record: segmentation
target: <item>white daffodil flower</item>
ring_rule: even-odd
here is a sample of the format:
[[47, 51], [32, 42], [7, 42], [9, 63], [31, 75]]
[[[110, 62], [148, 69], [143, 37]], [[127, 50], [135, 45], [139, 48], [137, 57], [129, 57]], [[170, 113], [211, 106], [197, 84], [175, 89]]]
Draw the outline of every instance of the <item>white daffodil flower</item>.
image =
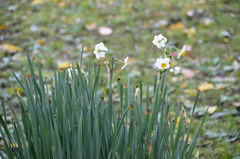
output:
[[94, 53], [97, 59], [102, 58], [100, 57], [105, 57], [105, 54], [108, 50], [109, 49], [105, 47], [103, 42], [98, 43], [100, 44], [95, 45]]
[[184, 45], [182, 49], [178, 55], [178, 60], [182, 55], [183, 57], [186, 53], [186, 46]]
[[155, 45], [160, 49], [160, 48], [165, 47], [167, 40], [168, 39], [161, 34], [157, 34], [159, 35], [155, 35], [153, 41], [151, 42]]
[[124, 60], [124, 66], [122, 66], [121, 70], [122, 70], [129, 65], [129, 58], [127, 56]]
[[168, 58], [157, 58], [157, 60], [155, 64], [155, 65], [158, 69], [163, 70], [168, 69], [170, 67], [170, 63], [169, 65], [170, 59]]
[[176, 68], [172, 68], [171, 67], [170, 72], [174, 72], [174, 74], [179, 74], [181, 72], [181, 68], [179, 67], [174, 67]]

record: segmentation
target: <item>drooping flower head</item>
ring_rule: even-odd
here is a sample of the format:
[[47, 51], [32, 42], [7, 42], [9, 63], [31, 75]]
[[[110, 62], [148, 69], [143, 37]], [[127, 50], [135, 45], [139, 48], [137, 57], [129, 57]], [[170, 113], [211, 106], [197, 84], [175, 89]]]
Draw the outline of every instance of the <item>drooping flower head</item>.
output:
[[181, 72], [181, 68], [179, 67], [174, 67], [176, 68], [171, 68], [169, 71], [174, 73], [175, 75], [180, 73]]
[[155, 45], [160, 49], [160, 48], [165, 47], [167, 40], [168, 39], [161, 34], [157, 34], [159, 35], [155, 35], [153, 41], [151, 42]]
[[178, 60], [182, 55], [183, 57], [186, 53], [186, 46], [184, 45], [182, 49], [178, 55]]
[[127, 56], [124, 60], [124, 66], [122, 66], [121, 70], [122, 70], [129, 65], [129, 58]]
[[98, 43], [100, 44], [95, 45], [94, 53], [97, 59], [102, 58], [100, 57], [105, 57], [105, 54], [108, 50], [109, 49], [105, 47], [103, 42]]
[[157, 58], [157, 62], [156, 60], [155, 65], [158, 69], [163, 70], [168, 69], [170, 66], [169, 61], [170, 63], [170, 59], [168, 58]]

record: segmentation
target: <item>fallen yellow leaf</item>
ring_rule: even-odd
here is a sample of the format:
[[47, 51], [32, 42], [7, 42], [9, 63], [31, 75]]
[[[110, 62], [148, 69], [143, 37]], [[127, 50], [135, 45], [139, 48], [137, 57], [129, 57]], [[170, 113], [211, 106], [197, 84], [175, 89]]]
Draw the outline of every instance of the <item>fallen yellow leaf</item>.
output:
[[65, 7], [66, 3], [65, 5], [65, 2], [60, 2], [58, 5], [58, 7], [63, 8], [61, 7]]
[[208, 109], [208, 113], [211, 114], [212, 114], [217, 110], [217, 106], [210, 106]]
[[5, 51], [11, 52], [20, 51], [23, 49], [19, 47], [11, 44], [6, 43], [1, 45], [0, 44], [0, 48], [1, 48]]
[[42, 45], [46, 44], [44, 43], [46, 42], [42, 40], [38, 40], [37, 43], [37, 44]]
[[1, 25], [0, 26], [0, 30], [4, 30], [8, 28], [9, 27], [5, 24]]
[[183, 30], [184, 28], [184, 24], [181, 22], [176, 23], [169, 26], [171, 27], [169, 29], [171, 30], [176, 30], [174, 29], [179, 30]]
[[226, 60], [230, 61], [234, 61], [234, 57], [227, 57]]
[[197, 93], [195, 89], [185, 89], [184, 92], [185, 93], [189, 94], [190, 96], [194, 97], [198, 94]]
[[215, 88], [213, 84], [209, 83], [205, 83], [200, 85], [199, 84], [198, 89], [201, 91], [206, 91], [211, 90]]
[[32, 5], [41, 4], [45, 3], [44, 2], [44, 0], [33, 0]]
[[71, 67], [71, 63], [67, 62], [63, 62], [59, 64], [58, 63], [58, 67], [57, 65], [58, 69], [66, 69], [70, 67]]

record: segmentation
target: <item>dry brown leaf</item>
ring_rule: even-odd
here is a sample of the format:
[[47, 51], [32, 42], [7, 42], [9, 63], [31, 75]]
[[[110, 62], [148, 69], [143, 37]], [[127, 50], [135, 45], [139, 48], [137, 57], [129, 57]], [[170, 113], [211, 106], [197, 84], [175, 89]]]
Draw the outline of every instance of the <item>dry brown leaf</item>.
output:
[[37, 43], [39, 45], [45, 45], [45, 41], [43, 40], [38, 40]]
[[22, 48], [19, 47], [11, 44], [6, 43], [1, 45], [0, 44], [0, 48], [4, 51], [9, 52], [22, 51]]
[[71, 63], [69, 62], [62, 62], [58, 64], [57, 68], [60, 69], [66, 69], [71, 67]]
[[184, 89], [184, 93], [186, 93], [193, 97], [194, 97], [198, 94], [197, 93], [196, 89], [186, 89], [185, 91]]
[[169, 29], [172, 30], [183, 30], [184, 28], [184, 24], [181, 22], [180, 22], [170, 25]]
[[1, 25], [0, 26], [0, 30], [4, 30], [8, 28], [9, 27], [5, 24]]
[[208, 113], [211, 114], [212, 114], [217, 110], [217, 106], [210, 106], [208, 109]]
[[44, 0], [33, 0], [32, 3], [32, 5], [43, 4], [44, 2]]
[[65, 7], [65, 5], [66, 5], [64, 1], [63, 1], [59, 3], [58, 6], [60, 8]]
[[206, 91], [211, 90], [215, 88], [213, 84], [209, 83], [205, 83], [200, 85], [199, 84], [198, 89], [201, 91]]

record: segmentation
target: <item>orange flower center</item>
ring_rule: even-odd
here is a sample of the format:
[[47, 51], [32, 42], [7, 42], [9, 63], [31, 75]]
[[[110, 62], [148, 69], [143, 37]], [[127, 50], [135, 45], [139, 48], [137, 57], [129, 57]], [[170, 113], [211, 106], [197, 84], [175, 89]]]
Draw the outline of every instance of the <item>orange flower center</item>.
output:
[[167, 64], [166, 63], [162, 63], [161, 66], [162, 68], [166, 68]]

